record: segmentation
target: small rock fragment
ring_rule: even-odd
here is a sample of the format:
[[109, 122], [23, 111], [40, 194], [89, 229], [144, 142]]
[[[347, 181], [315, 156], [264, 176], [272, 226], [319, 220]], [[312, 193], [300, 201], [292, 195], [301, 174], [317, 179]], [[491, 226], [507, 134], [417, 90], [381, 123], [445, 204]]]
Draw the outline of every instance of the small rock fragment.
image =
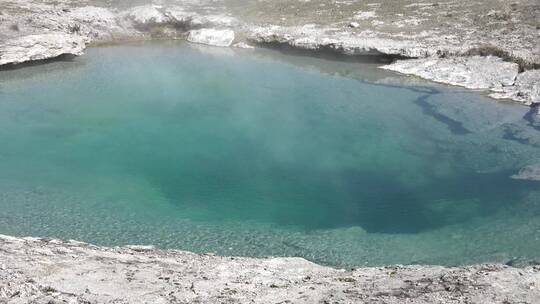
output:
[[79, 36], [62, 33], [50, 33], [52, 34], [30, 35], [6, 41], [3, 45], [0, 45], [0, 65], [11, 64], [17, 64], [30, 61], [42, 60], [57, 57], [61, 55], [81, 55], [86, 46], [83, 38]]
[[511, 176], [511, 178], [516, 179], [525, 180], [540, 181], [540, 163], [535, 164], [531, 165], [521, 168], [518, 173]]
[[227, 29], [219, 30], [221, 29], [201, 29], [197, 30], [193, 30], [189, 32], [187, 40], [191, 42], [215, 46], [226, 47], [230, 46], [234, 40], [235, 36], [234, 31]]

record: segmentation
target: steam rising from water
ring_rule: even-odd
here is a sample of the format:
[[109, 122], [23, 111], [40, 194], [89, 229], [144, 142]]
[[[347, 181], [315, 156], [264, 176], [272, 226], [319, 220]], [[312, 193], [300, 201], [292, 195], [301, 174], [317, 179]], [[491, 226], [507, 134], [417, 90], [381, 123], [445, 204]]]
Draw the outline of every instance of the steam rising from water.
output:
[[294, 255], [334, 265], [406, 263], [432, 263], [453, 264], [507, 259], [511, 257], [536, 258], [540, 245], [520, 240], [533, 239], [539, 230], [539, 183], [509, 179], [518, 169], [539, 159], [539, 133], [524, 118], [527, 108], [497, 103], [465, 91], [432, 85], [408, 86], [369, 65], [331, 62], [317, 59], [235, 51], [164, 44], [93, 49], [74, 63], [61, 63], [3, 72], [0, 100], [0, 141], [6, 143], [0, 155], [0, 233], [71, 238], [103, 244], [147, 243], [202, 252], [241, 255]]

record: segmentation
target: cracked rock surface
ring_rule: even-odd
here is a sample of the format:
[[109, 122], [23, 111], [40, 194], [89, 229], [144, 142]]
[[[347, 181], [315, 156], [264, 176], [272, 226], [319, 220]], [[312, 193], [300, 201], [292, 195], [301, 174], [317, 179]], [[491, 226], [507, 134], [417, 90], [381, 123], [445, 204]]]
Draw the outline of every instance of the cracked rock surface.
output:
[[182, 251], [156, 249], [150, 246], [100, 247], [74, 241], [63, 241], [47, 239], [0, 236], [0, 303], [384, 303], [388, 304], [447, 303], [540, 303], [540, 267], [513, 268], [508, 266], [488, 264], [456, 268], [449, 268], [438, 266], [398, 266], [341, 270], [317, 265], [300, 258], [266, 258], [262, 259], [221, 257], [210, 255], [200, 255]]

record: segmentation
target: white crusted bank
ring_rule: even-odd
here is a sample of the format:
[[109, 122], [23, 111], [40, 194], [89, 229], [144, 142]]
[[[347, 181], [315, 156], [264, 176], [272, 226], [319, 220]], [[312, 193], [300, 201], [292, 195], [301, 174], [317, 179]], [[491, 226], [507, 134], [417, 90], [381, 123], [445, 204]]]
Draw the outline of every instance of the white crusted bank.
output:
[[80, 242], [33, 238], [18, 238], [0, 235], [0, 303], [205, 303], [334, 303], [439, 304], [486, 303], [495, 304], [512, 303], [537, 304], [540, 297], [540, 267], [513, 268], [501, 265], [480, 265], [456, 268], [449, 268], [438, 266], [396, 266], [365, 268], [347, 271], [317, 265], [300, 258], [259, 258], [221, 257], [210, 255], [202, 255], [176, 250], [161, 250], [148, 246], [135, 246], [110, 248], [94, 246]]

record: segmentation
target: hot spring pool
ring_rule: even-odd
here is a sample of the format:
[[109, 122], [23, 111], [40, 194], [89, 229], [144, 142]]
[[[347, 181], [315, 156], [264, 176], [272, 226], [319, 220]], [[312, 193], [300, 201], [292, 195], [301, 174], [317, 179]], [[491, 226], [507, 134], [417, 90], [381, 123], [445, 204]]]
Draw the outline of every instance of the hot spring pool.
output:
[[240, 51], [190, 46], [179, 43], [157, 43], [88, 49], [86, 55], [71, 62], [58, 62], [0, 72], [0, 233], [21, 236], [28, 235], [80, 240], [103, 245], [144, 244], [224, 255], [261, 256], [300, 256], [320, 263], [338, 266], [380, 265], [398, 263], [455, 264], [540, 258], [540, 182], [510, 179], [521, 167], [540, 162], [540, 125], [525, 107], [495, 102], [470, 91], [417, 81], [375, 69], [373, 64], [347, 63], [258, 51]]

